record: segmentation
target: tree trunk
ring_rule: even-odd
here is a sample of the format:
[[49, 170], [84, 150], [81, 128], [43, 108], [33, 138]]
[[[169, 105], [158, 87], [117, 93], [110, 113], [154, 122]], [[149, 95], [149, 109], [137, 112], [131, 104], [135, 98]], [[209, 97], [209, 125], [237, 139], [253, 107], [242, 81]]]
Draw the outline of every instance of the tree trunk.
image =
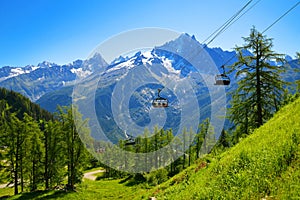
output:
[[259, 52], [260, 50], [259, 46], [257, 46], [258, 56], [257, 54], [256, 61], [256, 91], [257, 97], [256, 101], [257, 111], [257, 128], [261, 126], [263, 124], [262, 109], [262, 104], [261, 99], [262, 101], [261, 92], [260, 75], [260, 56]]
[[25, 191], [24, 190], [24, 184], [23, 169], [23, 159], [24, 158], [20, 157], [20, 178], [21, 184], [20, 182], [21, 186], [21, 192]]
[[158, 146], [158, 141], [157, 136], [158, 138], [157, 134], [159, 133], [155, 133], [155, 167], [157, 170], [158, 166], [158, 152], [157, 154]]
[[45, 181], [45, 189], [48, 190], [49, 188], [49, 174], [48, 167], [49, 163], [47, 162], [49, 162], [48, 158], [49, 160], [48, 155], [49, 157], [48, 152], [48, 137], [50, 134], [48, 136], [48, 133], [46, 129], [45, 131], [45, 165], [44, 167], [45, 173], [44, 177]]
[[185, 169], [186, 156], [185, 153], [186, 139], [186, 134], [184, 131], [183, 142], [183, 169]]
[[196, 161], [199, 157], [200, 149], [200, 135], [198, 134], [200, 134], [199, 132], [196, 136], [197, 140], [196, 145]]
[[15, 195], [18, 194], [18, 170], [19, 166], [18, 166], [19, 148], [18, 146], [19, 142], [19, 137], [17, 137], [17, 144], [16, 149], [15, 162], [14, 177], [14, 193]]
[[71, 174], [70, 189], [73, 190], [74, 190], [75, 180], [75, 163], [74, 156], [75, 152], [74, 154], [75, 144], [75, 131], [73, 126], [72, 128], [72, 134], [71, 149], [71, 164], [70, 162], [71, 170]]
[[36, 189], [36, 171], [35, 162], [33, 159], [32, 164], [32, 180], [31, 187], [31, 191], [35, 191]]

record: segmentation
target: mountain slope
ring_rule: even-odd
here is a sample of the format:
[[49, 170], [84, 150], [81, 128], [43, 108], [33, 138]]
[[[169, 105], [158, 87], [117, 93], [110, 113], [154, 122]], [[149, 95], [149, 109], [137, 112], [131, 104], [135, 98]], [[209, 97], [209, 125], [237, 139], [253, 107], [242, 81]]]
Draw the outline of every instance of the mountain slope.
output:
[[[197, 164], [184, 171], [165, 183], [151, 190], [151, 192], [142, 195], [141, 197], [154, 196], [158, 199], [260, 199], [264, 198], [269, 199], [296, 199], [300, 197], [300, 99], [284, 107], [270, 120], [251, 135], [241, 141], [235, 146], [217, 157], [203, 159]], [[137, 199], [141, 199], [140, 195]]]
[[34, 103], [31, 102], [30, 99], [16, 92], [7, 90], [8, 89], [2, 88], [0, 86], [0, 113], [5, 108], [5, 104], [7, 104], [11, 108], [10, 113], [16, 112], [19, 119], [23, 119], [23, 114], [26, 113], [32, 117], [36, 120], [41, 120], [39, 119], [48, 120], [46, 121], [53, 119], [53, 114], [43, 109], [38, 105]]

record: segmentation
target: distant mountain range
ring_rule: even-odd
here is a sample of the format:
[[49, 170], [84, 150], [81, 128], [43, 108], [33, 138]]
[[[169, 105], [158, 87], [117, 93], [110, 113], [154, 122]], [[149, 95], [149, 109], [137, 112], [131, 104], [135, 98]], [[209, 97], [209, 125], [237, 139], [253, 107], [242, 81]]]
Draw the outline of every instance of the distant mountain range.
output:
[[[184, 88], [178, 93], [186, 98], [179, 103], [178, 94], [175, 95], [172, 90], [179, 87], [179, 83], [189, 77], [195, 84], [192, 86], [195, 91], [201, 113], [201, 120], [210, 116], [211, 106], [216, 102], [212, 102], [211, 98], [212, 92], [218, 94], [220, 89], [217, 88], [210, 92], [205, 85], [205, 80], [196, 75], [196, 71], [200, 69], [200, 73], [208, 74], [212, 76], [221, 72], [211, 67], [211, 62], [218, 68], [224, 64], [230, 65], [237, 61], [236, 54], [234, 51], [224, 51], [220, 48], [210, 48], [199, 43], [194, 37], [187, 34], [183, 34], [175, 40], [170, 41], [159, 47], [155, 47], [151, 50], [143, 52], [137, 52], [134, 56], [119, 57], [109, 64], [98, 53], [86, 60], [78, 60], [66, 65], [58, 65], [53, 63], [45, 62], [41, 63], [36, 66], [16, 67], [4, 67], [0, 68], [0, 86], [20, 93], [28, 97], [50, 112], [55, 112], [57, 105], [70, 105], [72, 102], [72, 95], [75, 81], [78, 77], [82, 80], [82, 84], [87, 86], [82, 92], [82, 96], [84, 100], [79, 99], [78, 102], [84, 105], [85, 109], [81, 110], [82, 114], [92, 112], [90, 106], [94, 104], [89, 100], [92, 95], [95, 95], [96, 112], [98, 121], [103, 129], [109, 136], [110, 140], [117, 141], [124, 136], [113, 119], [112, 103], [112, 92], [116, 88], [118, 83], [127, 75], [134, 70], [140, 70], [139, 66], [143, 66], [160, 79], [167, 80], [177, 80], [178, 84], [175, 83], [161, 92], [165, 96], [170, 100], [170, 107], [166, 112], [166, 123], [164, 128], [179, 128], [178, 125], [181, 119], [181, 112], [180, 106], [188, 104], [191, 97], [186, 96]], [[134, 85], [137, 81], [143, 85], [136, 89], [129, 101], [129, 113], [134, 122], [143, 127], [151, 122], [151, 101], [157, 96], [157, 89], [162, 87], [162, 84], [154, 84], [148, 83], [142, 84], [144, 80], [152, 81], [151, 77], [147, 76], [145, 73], [141, 73], [138, 77], [134, 77], [124, 85]], [[293, 80], [300, 79], [300, 74], [288, 72], [284, 75], [287, 80]], [[203, 52], [197, 52], [195, 45], [202, 46], [209, 57], [201, 57]], [[179, 52], [184, 55], [190, 55], [194, 59], [192, 65], [188, 60], [173, 52]], [[231, 85], [225, 88], [226, 91], [236, 88], [234, 77], [230, 75], [232, 81]], [[287, 56], [290, 62], [292, 68], [299, 68], [299, 64], [294, 60]], [[96, 93], [88, 86], [96, 84]], [[191, 110], [191, 118], [198, 115]], [[193, 64], [201, 66], [196, 70]], [[121, 93], [127, 93], [124, 89]], [[227, 101], [231, 98], [227, 95]], [[218, 101], [219, 96], [214, 101]], [[97, 123], [92, 121], [92, 124]]]
[[[92, 58], [85, 60], [77, 60], [72, 63], [61, 65], [45, 61], [37, 65], [30, 65], [23, 67], [17, 67], [5, 66], [0, 69], [0, 87], [1, 87], [18, 92], [28, 97], [34, 102], [38, 100], [44, 95], [54, 92], [66, 87], [73, 85], [77, 76], [83, 78], [97, 72], [108, 70], [118, 65], [136, 57], [136, 60], [143, 59], [138, 56], [145, 56], [139, 52], [131, 58], [127, 57], [125, 58], [121, 56], [109, 64], [102, 58], [100, 54], [95, 54]], [[235, 55], [235, 52], [224, 51], [220, 48], [210, 48], [206, 47], [206, 49], [215, 62], [217, 66], [221, 66], [224, 61]], [[178, 47], [181, 46], [181, 49], [188, 48], [188, 45], [183, 40], [182, 36], [172, 43], [168, 43]], [[157, 53], [155, 58], [158, 63], [164, 62], [162, 56], [169, 60], [173, 59], [172, 57], [168, 58], [170, 55], [165, 55], [161, 52]], [[177, 60], [173, 60], [171, 67], [178, 69], [180, 64]], [[229, 64], [235, 62], [234, 58]], [[135, 64], [141, 64], [137, 60]], [[185, 73], [183, 69], [181, 73]], [[196, 39], [192, 36], [194, 40]]]
[[72, 63], [65, 65], [59, 65], [45, 61], [41, 63], [36, 66], [30, 65], [23, 67], [11, 67], [7, 66], [0, 68], [0, 86], [13, 91], [20, 93], [29, 98], [33, 101], [37, 100], [44, 95], [50, 92], [56, 91], [66, 86], [73, 85], [75, 80], [77, 76], [81, 77], [85, 77], [93, 73], [98, 72], [105, 69], [107, 64], [102, 58], [100, 54], [95, 54], [92, 58], [83, 61], [81, 60], [77, 60]]

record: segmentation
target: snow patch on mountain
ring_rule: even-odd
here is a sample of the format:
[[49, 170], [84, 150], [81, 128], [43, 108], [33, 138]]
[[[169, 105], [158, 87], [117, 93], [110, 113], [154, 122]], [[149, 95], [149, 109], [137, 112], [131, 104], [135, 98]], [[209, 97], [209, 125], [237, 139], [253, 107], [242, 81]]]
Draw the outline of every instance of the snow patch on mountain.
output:
[[29, 71], [21, 69], [22, 68], [15, 68], [11, 69], [10, 77], [17, 76], [21, 74], [28, 73], [29, 73]]
[[108, 73], [119, 70], [124, 69], [132, 69], [130, 68], [134, 67], [135, 58], [132, 58], [124, 62], [119, 63], [109, 67], [106, 71], [106, 73]]
[[169, 59], [165, 57], [162, 57], [162, 60], [163, 64], [170, 73], [179, 74], [180, 74], [180, 70], [176, 70], [172, 65], [172, 60]]
[[83, 78], [88, 76], [92, 74], [93, 72], [88, 70], [84, 70], [81, 68], [79, 68], [75, 69], [77, 68], [72, 68], [70, 71], [75, 74], [76, 74], [77, 77]]
[[33, 72], [34, 71], [40, 68], [41, 67], [36, 66], [32, 66], [31, 68]]

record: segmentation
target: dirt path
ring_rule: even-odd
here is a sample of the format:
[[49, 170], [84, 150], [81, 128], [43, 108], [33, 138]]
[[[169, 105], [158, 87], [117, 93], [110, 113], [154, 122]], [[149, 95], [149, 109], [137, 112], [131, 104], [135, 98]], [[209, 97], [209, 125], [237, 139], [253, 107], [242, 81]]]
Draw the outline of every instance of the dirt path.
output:
[[8, 184], [0, 184], [0, 189], [4, 188], [9, 187], [13, 187], [13, 184], [11, 184], [8, 186], [6, 185]]
[[105, 170], [97, 170], [95, 171], [84, 173], [84, 177], [82, 177], [90, 180], [96, 180], [97, 176], [94, 175], [101, 172], [105, 172]]
[[[90, 180], [96, 180], [97, 176], [94, 175], [101, 172], [105, 172], [105, 170], [97, 170], [95, 171], [84, 173], [84, 177], [82, 177]], [[8, 187], [12, 187], [12, 185], [7, 186], [7, 184], [0, 184], [0, 189]]]

